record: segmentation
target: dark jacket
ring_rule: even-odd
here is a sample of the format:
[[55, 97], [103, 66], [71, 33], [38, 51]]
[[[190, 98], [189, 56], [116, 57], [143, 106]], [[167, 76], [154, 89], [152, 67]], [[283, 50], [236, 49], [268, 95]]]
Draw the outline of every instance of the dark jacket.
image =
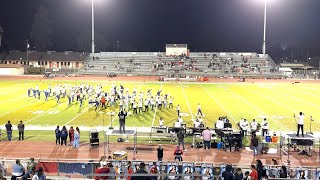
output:
[[222, 178], [223, 176], [224, 180], [235, 180], [235, 176], [234, 175], [231, 171], [232, 171], [232, 166], [231, 165], [227, 165], [226, 168], [226, 169], [222, 174]]
[[183, 135], [182, 131], [179, 131], [177, 134], [177, 139], [178, 137], [179, 141], [183, 141], [184, 139], [184, 133]]
[[[131, 176], [131, 180], [151, 180], [151, 177], [149, 176]], [[135, 173], [133, 174], [148, 174], [148, 172], [144, 170], [141, 169], [139, 170]]]
[[157, 148], [157, 157], [159, 158], [163, 158], [163, 149]]

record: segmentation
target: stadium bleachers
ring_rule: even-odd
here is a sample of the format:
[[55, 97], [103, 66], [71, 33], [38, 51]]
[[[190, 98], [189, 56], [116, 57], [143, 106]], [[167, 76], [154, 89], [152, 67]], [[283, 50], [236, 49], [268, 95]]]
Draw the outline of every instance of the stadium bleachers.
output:
[[178, 57], [174, 56], [165, 56], [165, 53], [161, 52], [101, 52], [94, 55], [90, 55], [86, 62], [85, 69], [81, 71], [84, 74], [101, 74], [114, 73], [118, 75], [158, 75], [167, 76], [171, 74], [180, 74], [192, 76], [249, 76], [257, 76], [274, 75], [276, 71], [277, 67], [273, 60], [267, 55], [260, 55], [256, 53], [244, 53], [204, 52], [190, 53], [189, 57], [183, 56]]

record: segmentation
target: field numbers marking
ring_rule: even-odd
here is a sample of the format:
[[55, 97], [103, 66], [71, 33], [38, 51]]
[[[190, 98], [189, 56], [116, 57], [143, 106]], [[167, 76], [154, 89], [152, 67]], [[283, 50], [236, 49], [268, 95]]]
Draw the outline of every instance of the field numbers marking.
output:
[[189, 116], [189, 114], [187, 113], [179, 113], [180, 116], [185, 117]]
[[52, 110], [54, 111], [49, 111], [48, 114], [57, 114], [61, 112], [58, 110]]
[[38, 111], [33, 111], [32, 114], [41, 114], [45, 112], [41, 110], [36, 110]]

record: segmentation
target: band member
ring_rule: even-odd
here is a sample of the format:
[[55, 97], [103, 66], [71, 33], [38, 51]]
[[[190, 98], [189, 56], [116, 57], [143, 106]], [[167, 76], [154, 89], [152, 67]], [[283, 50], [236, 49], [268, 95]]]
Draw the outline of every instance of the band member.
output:
[[181, 122], [180, 124], [179, 119], [176, 119], [178, 120], [174, 123], [174, 127], [177, 128], [181, 128]]
[[251, 127], [251, 132], [253, 133], [257, 132], [258, 123], [257, 123], [255, 119], [254, 118], [250, 125]]
[[216, 123], [216, 129], [223, 129], [224, 127], [224, 123], [221, 117], [219, 117], [218, 121]]
[[264, 120], [262, 122], [262, 136], [264, 136], [268, 134], [268, 127], [269, 123], [268, 123], [266, 118], [264, 118]]
[[300, 111], [299, 116], [295, 116], [295, 113], [294, 116], [295, 120], [299, 120], [297, 122], [297, 134], [295, 135], [299, 136], [299, 132], [301, 128], [302, 136], [303, 138], [304, 136], [304, 127], [303, 129], [304, 122], [304, 118], [305, 116], [303, 112], [301, 112]]
[[246, 119], [241, 119], [239, 124], [242, 131], [242, 136], [247, 136], [247, 135], [248, 121], [247, 123]]
[[194, 122], [194, 127], [196, 128], [200, 128], [200, 123], [198, 119], [197, 118]]
[[201, 108], [200, 103], [198, 104], [198, 108], [197, 115], [201, 114], [199, 115], [203, 116]]
[[160, 117], [159, 122], [159, 127], [163, 127], [164, 126], [164, 122], [163, 117]]
[[180, 105], [178, 103], [177, 108], [177, 115], [180, 116]]

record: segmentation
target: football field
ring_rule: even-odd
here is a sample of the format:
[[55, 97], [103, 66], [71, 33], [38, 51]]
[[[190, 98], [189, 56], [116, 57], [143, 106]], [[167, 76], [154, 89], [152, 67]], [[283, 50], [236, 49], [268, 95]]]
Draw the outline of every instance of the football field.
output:
[[103, 127], [103, 118], [105, 127], [112, 125], [118, 128], [118, 116], [110, 116], [110, 112], [118, 112], [119, 106], [109, 107], [95, 111], [95, 107], [91, 107], [85, 99], [82, 109], [76, 101], [70, 107], [66, 98], [62, 98], [58, 105], [54, 96], [50, 96], [48, 102], [45, 102], [43, 93], [41, 93], [41, 99], [28, 97], [27, 92], [28, 88], [33, 88], [38, 84], [40, 90], [47, 89], [49, 84], [53, 87], [57, 84], [69, 86], [82, 83], [94, 85], [101, 84], [104, 90], [108, 93], [113, 84], [118, 86], [121, 84], [131, 92], [135, 89], [139, 92], [146, 92], [151, 88], [154, 95], [158, 90], [162, 89], [162, 95], [167, 94], [174, 97], [173, 103], [174, 109], [164, 109], [145, 112], [135, 115], [130, 109], [126, 122], [126, 127], [140, 127], [149, 128], [152, 126], [158, 126], [159, 117], [163, 117], [166, 126], [172, 126], [177, 118], [176, 107], [178, 103], [181, 108], [181, 115], [188, 127], [193, 126], [192, 120], [196, 118], [197, 108], [198, 103], [200, 103], [204, 114], [204, 122], [206, 126], [213, 127], [216, 120], [221, 116], [227, 116], [230, 120], [234, 127], [241, 118], [246, 118], [250, 123], [254, 117], [260, 123], [265, 116], [268, 119], [271, 131], [296, 131], [296, 123], [292, 114], [297, 114], [301, 111], [305, 113], [305, 131], [309, 131], [309, 121], [311, 115], [315, 121], [313, 124], [313, 131], [319, 131], [320, 123], [320, 98], [319, 94], [320, 84], [316, 83], [299, 83], [295, 84], [282, 82], [278, 83], [191, 83], [169, 82], [129, 82], [92, 81], [51, 80], [47, 81], [31, 80], [0, 80], [0, 124], [2, 129], [8, 120], [16, 126], [21, 119], [26, 125], [26, 127], [37, 127], [39, 130], [58, 125], [77, 126], [90, 128]]

